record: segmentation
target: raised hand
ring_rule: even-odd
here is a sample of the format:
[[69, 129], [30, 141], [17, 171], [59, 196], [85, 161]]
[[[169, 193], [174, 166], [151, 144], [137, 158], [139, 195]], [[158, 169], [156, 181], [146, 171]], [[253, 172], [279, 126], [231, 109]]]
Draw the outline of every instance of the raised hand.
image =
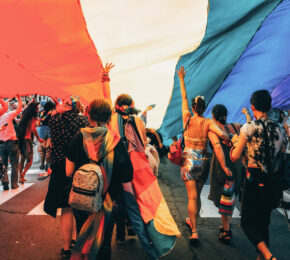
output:
[[185, 75], [186, 75], [186, 71], [184, 70], [184, 66], [181, 66], [177, 72], [179, 79], [184, 79]]
[[111, 63], [106, 63], [105, 67], [103, 69], [103, 73], [105, 74], [109, 74], [110, 71], [115, 65]]
[[242, 111], [243, 114], [248, 114], [249, 112], [250, 111], [246, 108], [243, 108]]

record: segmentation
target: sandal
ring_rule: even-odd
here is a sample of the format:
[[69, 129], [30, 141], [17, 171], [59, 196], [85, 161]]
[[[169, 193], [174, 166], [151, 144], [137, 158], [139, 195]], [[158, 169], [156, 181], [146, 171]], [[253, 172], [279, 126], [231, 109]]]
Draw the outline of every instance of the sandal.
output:
[[63, 259], [67, 259], [71, 257], [71, 250], [64, 250], [64, 248], [62, 248], [60, 253], [62, 258]]
[[21, 175], [19, 179], [19, 183], [24, 184], [24, 177]]
[[223, 243], [228, 245], [229, 244], [232, 237], [230, 229], [229, 231], [223, 230], [223, 232], [221, 232], [219, 236], [219, 240]]
[[[221, 226], [219, 228], [219, 235], [223, 233], [224, 233], [224, 228], [225, 227]], [[232, 232], [230, 228], [229, 230], [228, 233], [229, 231], [231, 238], [232, 236]]]

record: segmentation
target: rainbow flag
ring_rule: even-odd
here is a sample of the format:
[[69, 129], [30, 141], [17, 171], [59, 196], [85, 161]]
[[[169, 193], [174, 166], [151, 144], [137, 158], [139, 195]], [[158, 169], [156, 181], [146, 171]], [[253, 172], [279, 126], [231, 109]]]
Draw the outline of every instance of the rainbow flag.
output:
[[[211, 109], [216, 104], [224, 104], [229, 110], [228, 121], [244, 123], [246, 120], [241, 111], [243, 107], [249, 107], [250, 94], [259, 89], [266, 89], [272, 92], [274, 107], [290, 109], [289, 95], [285, 92], [289, 86], [289, 71], [290, 61], [289, 57], [290, 29], [289, 0], [282, 1], [278, 0], [237, 1], [233, 4], [232, 0], [218, 1], [209, 0], [209, 12], [206, 33], [199, 47], [194, 51], [181, 56], [176, 68], [177, 69], [181, 66], [185, 66], [186, 73], [185, 82], [189, 101], [197, 95], [203, 95], [208, 106], [204, 115], [211, 118]], [[181, 108], [181, 96], [178, 77], [175, 73], [173, 92], [160, 131], [166, 139], [175, 136], [182, 131]], [[279, 103], [274, 100], [279, 97]]]

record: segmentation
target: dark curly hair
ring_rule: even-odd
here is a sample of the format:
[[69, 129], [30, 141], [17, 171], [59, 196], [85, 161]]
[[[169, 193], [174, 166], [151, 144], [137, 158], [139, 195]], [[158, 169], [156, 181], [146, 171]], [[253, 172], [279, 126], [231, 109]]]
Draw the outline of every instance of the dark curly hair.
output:
[[51, 101], [47, 101], [44, 106], [43, 108], [44, 108], [45, 113], [49, 113], [48, 112], [55, 109], [55, 104]]
[[218, 104], [213, 107], [212, 111], [211, 111], [214, 118], [216, 120], [222, 124], [225, 124], [226, 122], [227, 115], [228, 113], [227, 109], [224, 105], [220, 104]]
[[37, 116], [38, 107], [39, 103], [37, 102], [32, 102], [26, 107], [22, 114], [19, 124], [18, 123], [16, 134], [17, 132], [17, 138], [20, 139], [24, 139], [26, 132], [26, 130], [28, 123], [33, 117], [36, 118]]
[[253, 105], [255, 109], [261, 112], [265, 112], [263, 113], [270, 111], [272, 99], [270, 93], [266, 90], [258, 90], [253, 93], [250, 100], [251, 105]]

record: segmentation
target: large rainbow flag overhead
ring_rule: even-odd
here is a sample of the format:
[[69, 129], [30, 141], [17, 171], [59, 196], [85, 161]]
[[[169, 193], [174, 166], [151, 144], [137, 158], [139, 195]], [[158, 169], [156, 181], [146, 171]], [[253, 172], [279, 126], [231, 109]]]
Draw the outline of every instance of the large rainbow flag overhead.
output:
[[255, 89], [266, 88], [272, 93], [274, 107], [289, 109], [289, 50], [289, 0], [245, 0], [241, 1], [225, 0], [221, 1], [207, 0], [148, 0], [144, 1], [126, 0], [119, 1], [111, 0], [0, 0], [0, 29], [1, 33], [0, 50], [0, 97], [10, 97], [18, 93], [22, 95], [35, 93], [52, 96], [63, 97], [70, 94], [79, 96], [86, 103], [97, 97], [108, 97], [101, 82], [102, 63], [113, 62], [116, 66], [111, 73], [111, 91], [113, 100], [118, 94], [127, 93], [132, 95], [137, 108], [144, 109], [150, 104], [156, 104], [156, 108], [148, 113], [147, 122], [148, 127], [159, 128], [165, 138], [169, 138], [181, 132], [181, 100], [178, 80], [174, 72], [181, 64], [187, 69], [186, 84], [189, 99], [199, 94], [204, 95], [209, 105], [205, 115], [210, 117], [210, 108], [217, 103], [224, 103], [230, 112], [229, 121], [244, 122], [240, 112], [242, 106], [247, 106], [250, 95]]
[[[216, 104], [223, 104], [229, 109], [228, 121], [243, 123], [247, 120], [241, 112], [242, 108], [250, 106], [249, 102], [251, 94], [257, 89], [266, 89], [270, 91], [273, 99], [272, 106], [281, 109], [290, 109], [290, 57], [289, 53], [290, 35], [290, 0], [282, 0], [236, 1], [226, 0], [224, 1], [209, 1], [209, 11], [208, 22], [205, 36], [199, 47], [193, 52], [182, 55], [176, 67], [185, 66], [186, 73], [185, 82], [189, 103], [191, 98], [200, 95], [205, 96], [206, 103], [209, 104], [205, 113], [205, 117], [211, 117], [211, 109]], [[181, 96], [178, 77], [175, 73], [172, 96], [160, 130], [163, 135], [168, 138], [175, 136], [182, 131], [181, 108]]]

